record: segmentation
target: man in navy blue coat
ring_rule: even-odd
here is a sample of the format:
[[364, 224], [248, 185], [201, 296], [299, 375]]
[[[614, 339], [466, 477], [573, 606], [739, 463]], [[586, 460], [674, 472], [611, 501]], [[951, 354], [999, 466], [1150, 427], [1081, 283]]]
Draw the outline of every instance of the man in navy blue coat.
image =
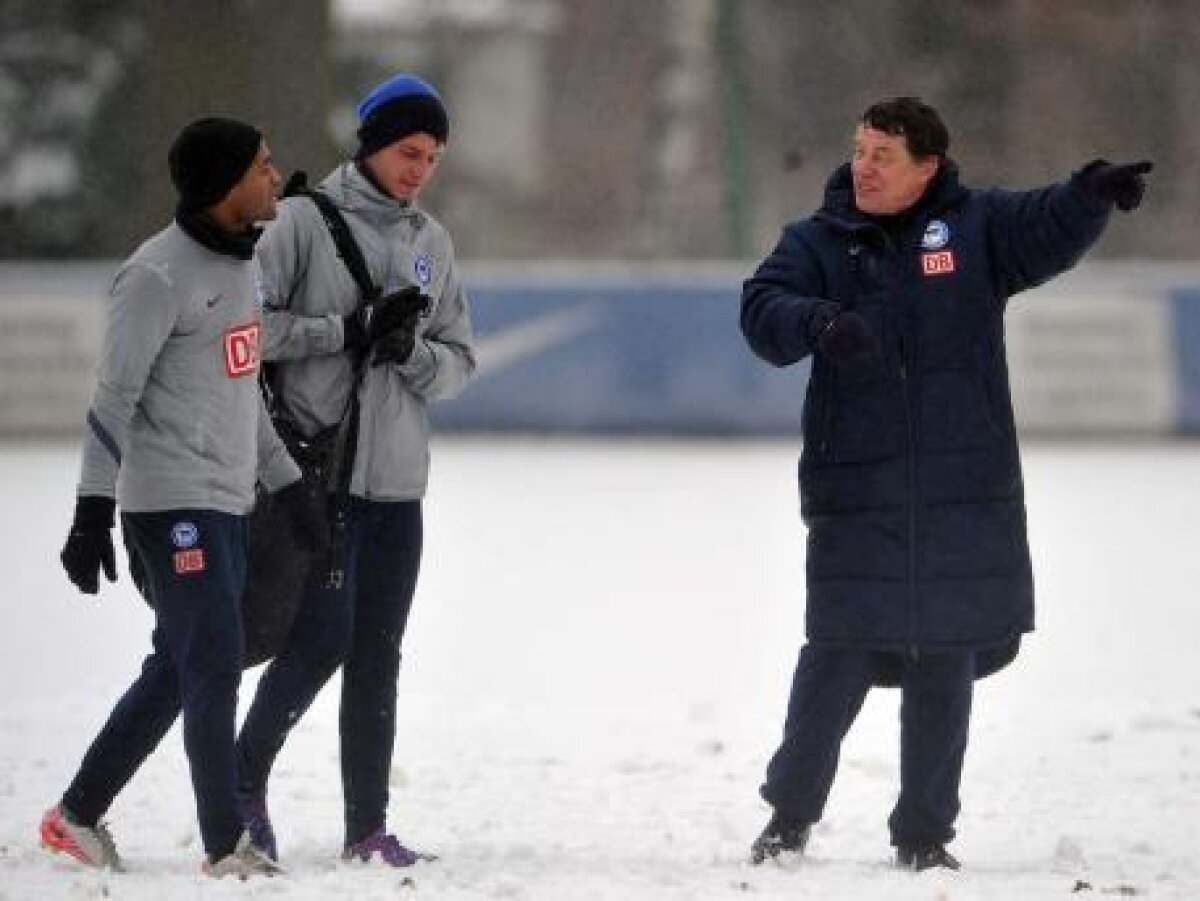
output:
[[794, 676], [782, 744], [770, 762], [762, 794], [775, 811], [751, 850], [752, 862], [803, 852], [811, 826], [820, 819], [837, 768], [840, 745], [872, 684], [898, 684], [901, 689], [901, 794], [888, 822], [900, 867], [959, 867], [944, 845], [953, 838], [974, 681], [1013, 660], [1022, 634], [1033, 629], [1033, 589], [1017, 438], [1008, 384], [1003, 317], [1009, 297], [1071, 268], [1101, 234], [1112, 206], [1132, 211], [1141, 201], [1150, 164], [1114, 165], [1096, 160], [1064, 182], [1033, 191], [975, 190], [959, 185], [957, 166], [947, 156], [949, 133], [936, 111], [916, 98], [901, 97], [871, 105], [856, 128], [852, 159], [831, 175], [820, 211], [786, 227], [779, 244], [744, 285], [740, 326], [756, 354], [781, 367], [814, 355], [803, 415], [804, 441], [800, 464], [801, 514], [807, 529], [807, 637]]

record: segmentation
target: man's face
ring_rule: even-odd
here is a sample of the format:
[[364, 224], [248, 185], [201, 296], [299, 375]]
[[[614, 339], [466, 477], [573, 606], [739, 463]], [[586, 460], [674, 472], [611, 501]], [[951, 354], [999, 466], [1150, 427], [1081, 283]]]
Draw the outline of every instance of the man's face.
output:
[[274, 164], [268, 145], [263, 141], [251, 165], [230, 192], [231, 207], [240, 224], [249, 227], [255, 223], [272, 219], [276, 217], [276, 195], [282, 183], [281, 175]]
[[413, 200], [434, 173], [440, 161], [444, 148], [432, 136], [425, 133], [415, 133], [400, 139], [368, 156], [364, 162], [377, 182], [394, 198], [400, 200]]
[[939, 160], [935, 155], [919, 160], [914, 159], [908, 150], [905, 136], [891, 135], [860, 124], [855, 134], [851, 167], [856, 208], [870, 215], [893, 215], [908, 209], [919, 200], [937, 171]]

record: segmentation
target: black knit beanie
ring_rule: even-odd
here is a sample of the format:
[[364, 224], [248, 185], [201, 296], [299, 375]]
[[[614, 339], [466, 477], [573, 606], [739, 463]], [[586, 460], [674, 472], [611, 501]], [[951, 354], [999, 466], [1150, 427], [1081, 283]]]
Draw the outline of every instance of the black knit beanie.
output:
[[179, 209], [184, 212], [204, 210], [220, 202], [241, 179], [255, 159], [263, 139], [260, 130], [250, 125], [226, 118], [201, 118], [184, 127], [172, 144], [168, 157], [171, 178], [179, 194]]
[[359, 146], [354, 158], [361, 161], [375, 152], [409, 135], [419, 133], [430, 134], [440, 145], [447, 143], [449, 132], [448, 115], [442, 100], [434, 89], [418, 77], [402, 72], [379, 85], [359, 104], [357, 110], [361, 123], [358, 130]]

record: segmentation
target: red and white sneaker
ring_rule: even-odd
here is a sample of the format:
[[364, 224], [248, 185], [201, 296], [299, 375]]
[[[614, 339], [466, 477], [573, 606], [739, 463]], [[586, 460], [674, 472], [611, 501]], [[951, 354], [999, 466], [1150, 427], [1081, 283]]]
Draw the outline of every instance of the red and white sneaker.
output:
[[40, 841], [42, 846], [55, 853], [65, 853], [84, 865], [97, 868], [106, 868], [119, 872], [124, 869], [111, 835], [104, 823], [98, 823], [94, 826], [88, 826], [77, 823], [59, 804], [45, 812], [40, 824]]

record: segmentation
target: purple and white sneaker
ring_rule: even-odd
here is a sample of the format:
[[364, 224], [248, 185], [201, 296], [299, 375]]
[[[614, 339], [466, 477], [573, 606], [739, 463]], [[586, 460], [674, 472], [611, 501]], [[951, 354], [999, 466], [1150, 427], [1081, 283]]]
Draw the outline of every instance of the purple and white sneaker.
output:
[[368, 862], [377, 857], [385, 865], [396, 867], [409, 867], [420, 861], [436, 860], [435, 856], [416, 852], [403, 845], [395, 835], [387, 832], [381, 827], [360, 841], [346, 846], [342, 856], [342, 860]]
[[250, 842], [274, 862], [278, 862], [277, 842], [268, 813], [265, 794], [255, 794], [236, 792], [235, 801], [238, 814], [250, 838]]

